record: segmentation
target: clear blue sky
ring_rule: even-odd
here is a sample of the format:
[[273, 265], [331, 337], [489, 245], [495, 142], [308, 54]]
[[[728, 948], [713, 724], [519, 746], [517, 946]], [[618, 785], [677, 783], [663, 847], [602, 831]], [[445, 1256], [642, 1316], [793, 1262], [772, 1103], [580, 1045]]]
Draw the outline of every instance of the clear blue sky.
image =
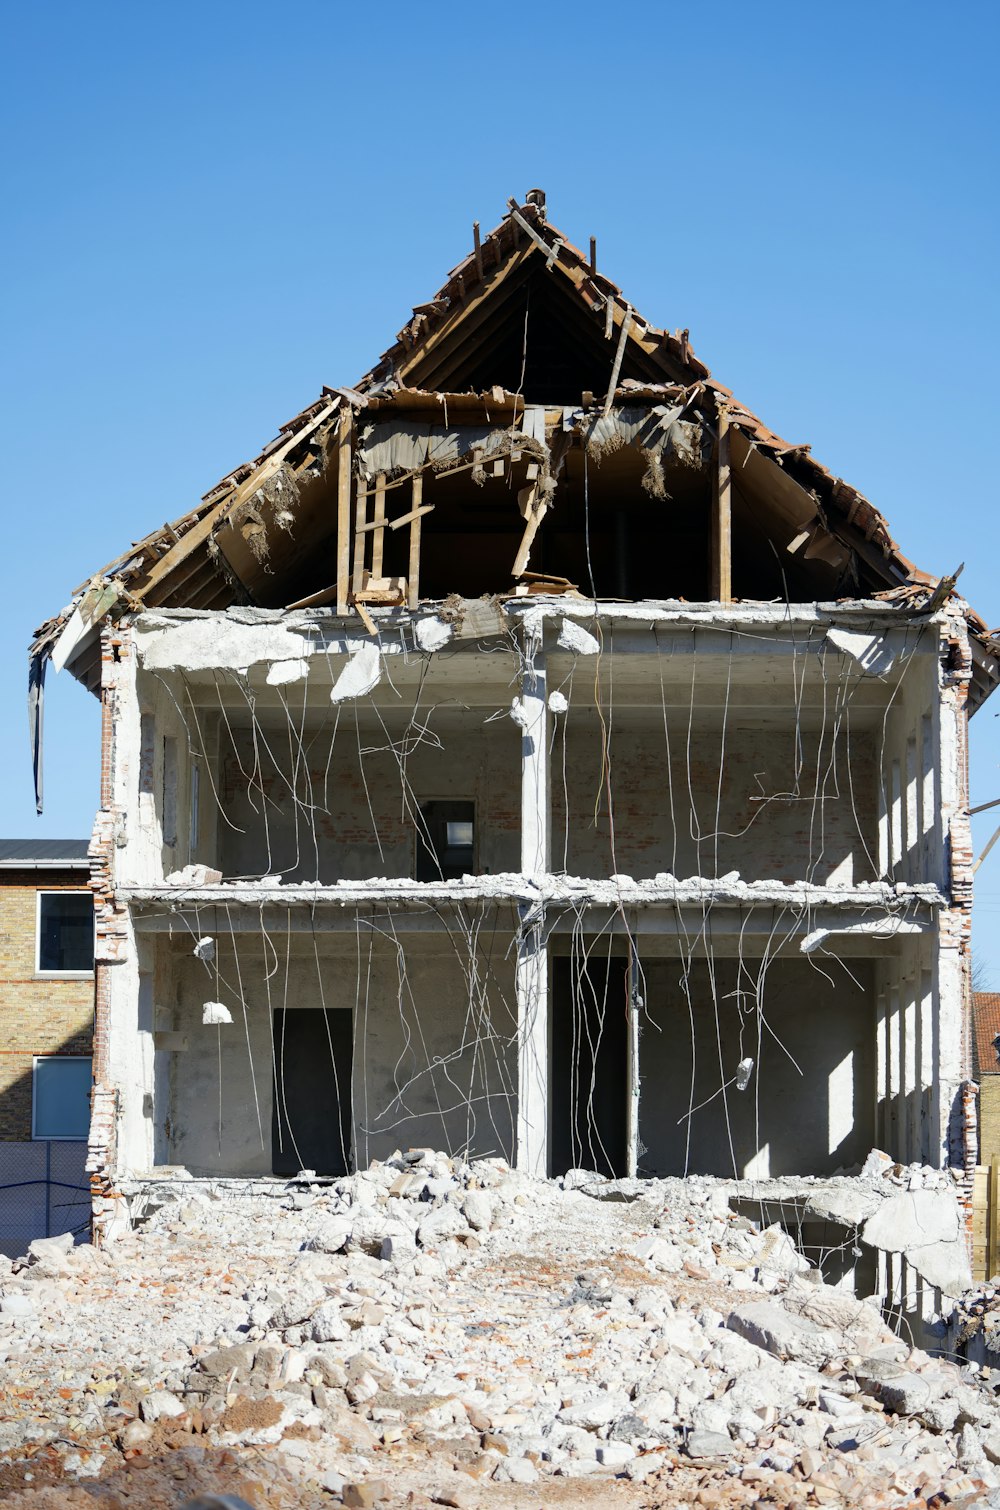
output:
[[[886, 513], [905, 552], [934, 573], [966, 561], [963, 590], [992, 626], [1000, 623], [994, 444], [998, 169], [995, 59], [1000, 40], [1000, 8], [974, 0], [957, 11], [924, 3], [763, 4], [481, 7], [402, 3], [361, 6], [176, 0], [170, 5], [48, 3], [4, 8], [2, 293], [5, 534], [3, 607], [4, 783], [0, 834], [87, 835], [97, 795], [97, 705], [65, 674], [48, 682], [46, 816], [34, 818], [24, 709], [25, 647], [35, 624], [65, 603], [76, 584], [153, 527], [188, 510], [219, 476], [255, 452], [326, 383], [354, 381], [471, 245], [471, 220], [495, 224], [509, 195], [544, 186], [552, 219], [580, 244], [597, 234], [600, 264], [655, 324], [690, 327], [695, 351], [764, 419], [863, 490]], [[973, 800], [1000, 796], [1000, 695], [973, 720]], [[1000, 979], [1000, 844], [982, 870], [976, 944]], [[989, 813], [975, 823], [980, 845], [995, 825]]]

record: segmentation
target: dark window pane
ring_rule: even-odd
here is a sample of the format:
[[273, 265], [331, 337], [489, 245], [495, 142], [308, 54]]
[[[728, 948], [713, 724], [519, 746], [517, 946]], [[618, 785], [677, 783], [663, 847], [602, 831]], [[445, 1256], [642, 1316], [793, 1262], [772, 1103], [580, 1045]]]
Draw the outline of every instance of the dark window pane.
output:
[[53, 1057], [36, 1059], [34, 1070], [34, 1095], [33, 1136], [37, 1139], [61, 1139], [86, 1140], [89, 1130], [92, 1071], [90, 1057]]
[[475, 804], [471, 801], [427, 801], [420, 806], [422, 824], [417, 836], [415, 878], [422, 882], [457, 879], [475, 872], [474, 835]]
[[42, 893], [40, 900], [39, 931], [39, 970], [54, 972], [85, 972], [93, 969], [94, 955], [94, 908], [90, 893]]

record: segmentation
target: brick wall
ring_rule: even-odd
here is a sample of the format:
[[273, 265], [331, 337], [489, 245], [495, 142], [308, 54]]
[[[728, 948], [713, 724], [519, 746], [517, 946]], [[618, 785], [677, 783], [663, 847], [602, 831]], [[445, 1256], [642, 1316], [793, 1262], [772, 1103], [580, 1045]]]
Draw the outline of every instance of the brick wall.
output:
[[1000, 1159], [1000, 1074], [989, 1073], [981, 1075], [980, 1084], [979, 1109], [979, 1163], [990, 1164]]
[[94, 1002], [94, 979], [39, 978], [35, 973], [37, 892], [41, 890], [88, 890], [88, 871], [51, 871], [0, 872], [0, 1113], [0, 1141], [31, 1139], [32, 1061], [36, 1054], [87, 1054], [91, 1052]]

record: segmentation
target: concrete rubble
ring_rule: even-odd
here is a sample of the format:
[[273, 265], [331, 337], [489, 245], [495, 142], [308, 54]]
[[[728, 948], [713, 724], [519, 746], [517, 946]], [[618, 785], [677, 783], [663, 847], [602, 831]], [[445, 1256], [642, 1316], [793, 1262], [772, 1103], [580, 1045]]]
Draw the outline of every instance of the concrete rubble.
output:
[[[181, 1505], [197, 1494], [242, 1494], [251, 1505], [660, 1505], [859, 1504], [1000, 1504], [1000, 1374], [932, 1356], [899, 1340], [871, 1305], [823, 1282], [779, 1226], [764, 1226], [731, 1209], [732, 1183], [714, 1179], [608, 1180], [579, 1169], [556, 1181], [533, 1180], [490, 1158], [469, 1164], [417, 1148], [337, 1181], [209, 1181], [182, 1174], [133, 1184], [128, 1192], [136, 1228], [101, 1251], [63, 1237], [38, 1241], [0, 1276], [0, 1337], [4, 1406], [0, 1427], [0, 1491], [16, 1507]], [[905, 1191], [927, 1199], [948, 1243], [940, 1174], [902, 1170], [877, 1157], [861, 1178], [816, 1182], [815, 1202], [829, 1206], [855, 1189], [854, 1219], [870, 1227]]]

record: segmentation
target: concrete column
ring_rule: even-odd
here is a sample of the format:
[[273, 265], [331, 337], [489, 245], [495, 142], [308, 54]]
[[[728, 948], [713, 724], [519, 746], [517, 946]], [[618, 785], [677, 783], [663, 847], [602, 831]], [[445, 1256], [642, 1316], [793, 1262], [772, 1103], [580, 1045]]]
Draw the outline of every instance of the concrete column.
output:
[[[518, 1169], [538, 1177], [547, 1174], [548, 1128], [548, 955], [542, 915], [533, 907], [521, 907], [516, 976], [518, 1020], [519, 1078], [516, 1161]], [[545, 875], [550, 867], [550, 809], [548, 767], [549, 722], [544, 652], [540, 645], [526, 661], [522, 679], [522, 767], [521, 870], [527, 876]]]
[[902, 982], [902, 1016], [901, 1021], [902, 1047], [902, 1112], [903, 1116], [901, 1146], [906, 1159], [911, 1162], [920, 1158], [920, 1134], [917, 1104], [916, 1054], [918, 1030], [917, 1016], [918, 1006], [918, 993], [916, 980], [912, 971], [908, 971]]
[[533, 1176], [544, 1177], [547, 1172], [548, 1133], [548, 953], [541, 921], [528, 917], [529, 909], [522, 907], [516, 969], [516, 989], [518, 1013], [519, 1079], [516, 1164], [518, 1169]]
[[906, 750], [905, 793], [905, 827], [906, 831], [904, 879], [916, 884], [921, 878], [921, 837], [917, 765], [917, 746], [915, 736], [907, 739]]
[[548, 760], [549, 752], [549, 716], [547, 704], [547, 682], [544, 651], [539, 648], [524, 669], [522, 680], [522, 801], [521, 824], [521, 870], [526, 875], [546, 874], [550, 868], [550, 810]]
[[904, 817], [901, 766], [899, 759], [892, 759], [890, 774], [890, 837], [889, 852], [891, 877], [897, 881], [905, 879], [904, 858]]
[[876, 1084], [875, 1135], [878, 1146], [888, 1152], [889, 1115], [888, 1090], [888, 1051], [887, 993], [885, 983], [885, 968], [883, 964], [880, 968], [881, 986], [878, 992], [876, 1006]]
[[890, 965], [890, 986], [887, 994], [888, 1016], [888, 1044], [887, 1129], [888, 1139], [885, 1150], [898, 1160], [905, 1158], [901, 1137], [901, 1077], [902, 1061], [900, 995], [896, 962], [892, 961]]
[[630, 941], [630, 953], [628, 987], [629, 995], [628, 1030], [627, 1175], [631, 1178], [636, 1178], [638, 1171], [640, 1071], [640, 1017], [644, 1002], [643, 974], [634, 941]]
[[933, 1130], [934, 1107], [933, 1102], [937, 1063], [934, 1039], [934, 1005], [932, 972], [924, 967], [920, 972], [919, 1051], [920, 1123], [920, 1160], [927, 1164], [935, 1165], [939, 1162], [935, 1157], [935, 1134]]
[[930, 882], [938, 879], [940, 867], [936, 863], [937, 847], [935, 831], [937, 822], [933, 719], [929, 712], [921, 716], [921, 800], [922, 864], [921, 880]]

